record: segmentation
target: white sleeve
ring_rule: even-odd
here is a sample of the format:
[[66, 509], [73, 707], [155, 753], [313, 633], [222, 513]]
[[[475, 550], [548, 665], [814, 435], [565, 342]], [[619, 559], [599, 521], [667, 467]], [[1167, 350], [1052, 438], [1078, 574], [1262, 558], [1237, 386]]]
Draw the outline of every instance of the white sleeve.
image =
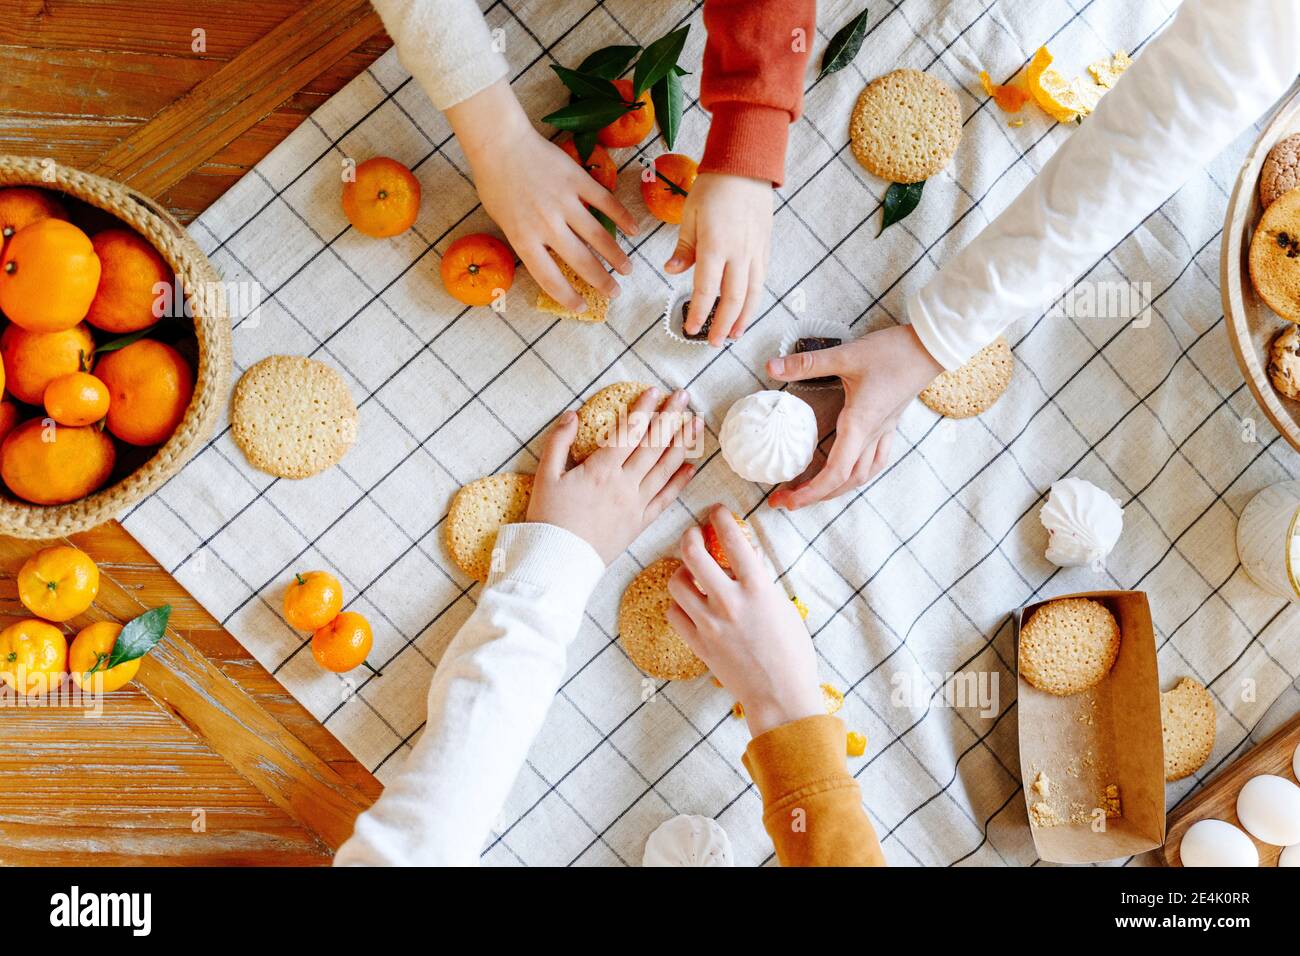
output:
[[586, 603], [605, 566], [592, 547], [572, 533], [552, 525], [531, 523], [505, 526], [499, 533], [493, 571], [474, 611], [443, 654], [429, 690], [426, 727], [402, 769], [375, 804], [358, 818], [352, 837], [338, 850], [334, 865], [475, 865], [565, 673], [567, 647], [578, 632]]
[[957, 368], [1014, 321], [1040, 312], [1073, 285], [1080, 276], [1263, 113], [1293, 84], [1300, 69], [1300, 7], [1295, 0], [1185, 0], [1170, 26], [1145, 49], [1095, 110], [1055, 153], [1028, 187], [989, 225], [906, 302], [909, 319], [929, 353], [947, 369]]
[[445, 110], [468, 98], [507, 74], [507, 65], [492, 36], [475, 0], [371, 0], [397, 48], [400, 61], [418, 82], [438, 109]]

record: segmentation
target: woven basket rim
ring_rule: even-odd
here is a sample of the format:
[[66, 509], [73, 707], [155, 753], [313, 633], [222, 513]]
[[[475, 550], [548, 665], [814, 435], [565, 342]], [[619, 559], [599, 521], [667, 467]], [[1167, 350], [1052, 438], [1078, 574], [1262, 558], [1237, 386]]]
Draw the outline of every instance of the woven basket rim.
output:
[[[62, 505], [37, 506], [8, 496], [0, 498], [0, 533], [23, 538], [55, 538], [86, 530], [110, 520], [160, 487], [192, 457], [207, 439], [227, 398], [231, 373], [231, 323], [223, 302], [201, 295], [191, 302], [198, 357], [193, 395], [185, 413], [172, 435], [135, 471], [81, 499]], [[0, 154], [0, 187], [27, 186], [63, 193], [98, 208], [136, 231], [155, 248], [180, 280], [182, 290], [191, 290], [222, 279], [194, 240], [176, 219], [149, 199], [121, 183], [48, 160]]]

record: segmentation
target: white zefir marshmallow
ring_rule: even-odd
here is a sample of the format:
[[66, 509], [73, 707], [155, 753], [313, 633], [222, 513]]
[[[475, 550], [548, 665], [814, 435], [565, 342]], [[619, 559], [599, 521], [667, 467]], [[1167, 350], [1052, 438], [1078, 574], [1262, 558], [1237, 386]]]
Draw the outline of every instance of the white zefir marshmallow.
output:
[[1091, 566], [1099, 568], [1117, 543], [1122, 531], [1123, 512], [1119, 502], [1094, 484], [1082, 479], [1066, 478], [1052, 484], [1048, 500], [1040, 511], [1040, 521], [1050, 534], [1045, 556], [1047, 560], [1061, 567]]
[[733, 404], [727, 413], [720, 434], [721, 451], [726, 462], [741, 478], [763, 484], [775, 484], [793, 479], [802, 473], [812, 461], [818, 439], [818, 430], [815, 415], [810, 405], [789, 392], [766, 390], [747, 395]]
[[645, 846], [642, 866], [647, 867], [734, 867], [730, 840], [720, 824], [708, 817], [682, 814], [667, 821], [653, 831]]

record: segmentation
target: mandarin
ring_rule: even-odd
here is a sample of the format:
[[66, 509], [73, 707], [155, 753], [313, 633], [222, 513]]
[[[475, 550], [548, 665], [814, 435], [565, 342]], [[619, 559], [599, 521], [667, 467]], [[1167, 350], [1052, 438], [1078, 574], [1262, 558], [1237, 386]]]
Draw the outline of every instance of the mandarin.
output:
[[54, 688], [65, 671], [68, 658], [68, 645], [64, 634], [55, 626], [45, 621], [34, 619], [25, 619], [0, 630], [0, 679], [18, 692], [28, 696], [38, 696]]
[[194, 390], [193, 372], [184, 357], [171, 346], [149, 339], [142, 339], [102, 357], [95, 368], [95, 374], [107, 387], [110, 398], [106, 421], [108, 430], [116, 437], [130, 444], [143, 446], [159, 444], [167, 440], [184, 417]]
[[286, 590], [283, 603], [283, 611], [286, 622], [295, 629], [313, 631], [326, 625], [338, 615], [342, 607], [343, 597], [342, 587], [336, 576], [324, 571], [312, 571], [296, 575]]
[[20, 417], [18, 407], [14, 402], [3, 400], [0, 404], [0, 443], [9, 434], [18, 423]]
[[105, 668], [119, 636], [123, 629], [123, 625], [114, 621], [100, 621], [87, 626], [77, 633], [69, 648], [68, 667], [71, 677], [85, 692], [108, 693], [118, 690], [135, 677], [143, 660], [143, 656], [128, 660], [109, 668]]
[[514, 256], [508, 245], [490, 234], [470, 234], [455, 240], [443, 255], [440, 266], [440, 275], [446, 291], [460, 302], [472, 306], [489, 305], [512, 286], [515, 270]]
[[349, 671], [363, 663], [373, 644], [372, 630], [366, 618], [357, 612], [346, 611], [339, 614], [328, 623], [314, 632], [311, 642], [311, 651], [318, 664], [325, 669], [338, 673]]
[[78, 371], [54, 379], [47, 385], [43, 397], [43, 402], [47, 415], [60, 425], [77, 426], [94, 424], [104, 418], [109, 408], [110, 398], [107, 386], [96, 376], [84, 371]]
[[669, 224], [680, 224], [685, 202], [698, 174], [698, 163], [683, 154], [668, 153], [658, 156], [654, 162], [653, 171], [646, 169], [641, 179], [641, 192], [647, 209], [656, 219]]
[[627, 112], [600, 130], [597, 135], [598, 142], [605, 147], [614, 148], [635, 146], [642, 142], [654, 127], [655, 115], [649, 89], [634, 101], [632, 80], [627, 79], [613, 80], [622, 100], [631, 107]]
[[83, 323], [62, 331], [45, 333], [28, 331], [15, 324], [9, 325], [0, 336], [0, 354], [3, 358], [8, 390], [17, 399], [28, 404], [39, 405], [43, 403], [45, 389], [54, 379], [86, 369], [93, 359], [95, 344], [88, 327]]
[[45, 425], [41, 419], [31, 419], [15, 428], [0, 445], [0, 476], [15, 495], [31, 503], [42, 505], [63, 504], [80, 499], [102, 487], [112, 473], [117, 451], [111, 438], [95, 426], [70, 427], [53, 424]]
[[40, 618], [55, 622], [64, 622], [86, 611], [97, 596], [100, 580], [99, 570], [94, 562], [86, 553], [75, 547], [61, 545], [44, 548], [28, 558], [20, 569], [17, 579], [18, 597], [26, 608]]
[[102, 273], [96, 294], [84, 321], [97, 328], [120, 335], [152, 326], [161, 316], [155, 313], [155, 304], [160, 296], [159, 285], [170, 287], [172, 272], [160, 254], [145, 240], [133, 231], [123, 228], [110, 228], [97, 233], [91, 241], [102, 265]]
[[40, 189], [23, 187], [0, 188], [0, 257], [7, 243], [18, 230], [40, 219], [51, 218], [67, 220], [68, 215], [64, 206], [53, 194]]
[[593, 179], [608, 191], [613, 192], [617, 186], [617, 167], [607, 150], [598, 143], [594, 145], [586, 161], [580, 159], [576, 143], [573, 139], [569, 139], [560, 144], [561, 149], [586, 170]]
[[374, 157], [356, 166], [354, 180], [344, 183], [342, 201], [344, 214], [353, 227], [364, 234], [376, 238], [386, 238], [398, 235], [412, 226], [418, 215], [421, 197], [420, 182], [406, 166], [389, 157]]
[[75, 225], [60, 219], [42, 218], [18, 230], [9, 241], [0, 260], [0, 308], [14, 324], [33, 332], [56, 332], [72, 328], [84, 319], [96, 293], [101, 274], [101, 264], [89, 237]]

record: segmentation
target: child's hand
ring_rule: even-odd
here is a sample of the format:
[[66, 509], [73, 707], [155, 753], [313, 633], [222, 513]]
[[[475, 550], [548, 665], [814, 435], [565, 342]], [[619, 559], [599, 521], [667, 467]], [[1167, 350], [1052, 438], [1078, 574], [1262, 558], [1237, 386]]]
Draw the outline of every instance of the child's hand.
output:
[[617, 440], [597, 449], [580, 465], [565, 471], [571, 445], [577, 432], [577, 417], [571, 410], [564, 413], [547, 437], [527, 510], [527, 521], [553, 524], [570, 531], [589, 542], [608, 566], [677, 496], [694, 473], [694, 466], [683, 461], [702, 431], [703, 419], [685, 414], [688, 398], [686, 391], [677, 391], [659, 412], [655, 412], [660, 397], [657, 389], [651, 387], [638, 399], [627, 415], [626, 429], [616, 428], [614, 435]]
[[565, 279], [546, 250], [551, 249], [589, 283], [608, 296], [618, 296], [618, 284], [592, 252], [592, 248], [621, 274], [631, 273], [631, 260], [583, 203], [605, 212], [627, 236], [638, 232], [633, 217], [615, 197], [596, 182], [578, 163], [536, 132], [504, 79], [447, 110], [446, 114], [468, 158], [482, 206], [506, 235], [509, 243], [540, 287], [565, 307], [578, 312], [586, 307], [583, 298]]
[[769, 495], [769, 505], [794, 510], [848, 493], [872, 479], [887, 465], [898, 419], [907, 404], [944, 370], [925, 348], [910, 324], [876, 331], [838, 347], [770, 359], [766, 371], [778, 381], [789, 382], [824, 376], [839, 376], [843, 381], [846, 400], [837, 420], [835, 442], [821, 471], [805, 483], [784, 486]]
[[772, 183], [730, 174], [703, 173], [698, 176], [685, 203], [677, 246], [664, 268], [668, 274], [680, 274], [695, 264], [695, 274], [685, 332], [697, 334], [716, 300], [722, 295], [709, 329], [708, 342], [719, 348], [727, 337], [737, 339], [754, 316], [762, 299], [772, 220]]
[[742, 705], [753, 737], [789, 721], [825, 713], [811, 640], [792, 601], [770, 578], [762, 561], [726, 508], [715, 504], [709, 517], [736, 576], [733, 581], [707, 551], [700, 527], [692, 526], [681, 539], [680, 548], [684, 565], [669, 581], [669, 590], [675, 602], [668, 612], [669, 623]]

